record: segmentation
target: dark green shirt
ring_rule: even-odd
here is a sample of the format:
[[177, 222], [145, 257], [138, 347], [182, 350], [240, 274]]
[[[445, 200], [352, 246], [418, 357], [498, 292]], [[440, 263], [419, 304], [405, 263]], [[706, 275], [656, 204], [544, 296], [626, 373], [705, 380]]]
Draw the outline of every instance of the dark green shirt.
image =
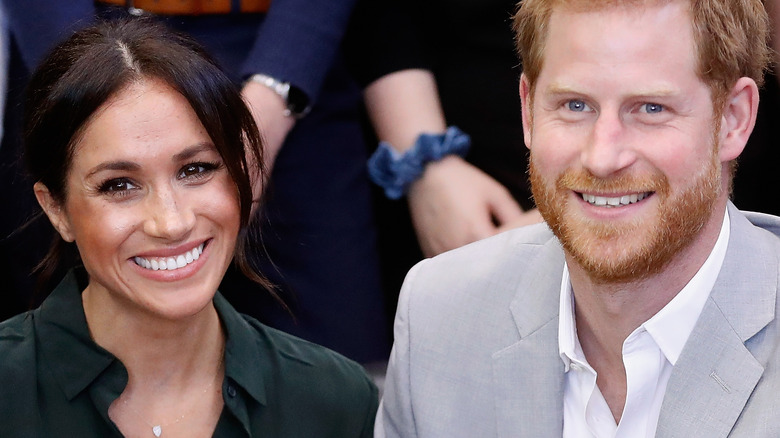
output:
[[[223, 388], [224, 407], [213, 437], [244, 437], [325, 438], [371, 437], [378, 400], [376, 389], [359, 365], [329, 350], [267, 327], [249, 317], [237, 313], [219, 293], [213, 301], [226, 332], [225, 373]], [[117, 437], [122, 435], [107, 415], [109, 406], [121, 393], [127, 382], [127, 370], [120, 361], [93, 341], [89, 334], [76, 275], [72, 271], [38, 309], [0, 323], [0, 437]]]

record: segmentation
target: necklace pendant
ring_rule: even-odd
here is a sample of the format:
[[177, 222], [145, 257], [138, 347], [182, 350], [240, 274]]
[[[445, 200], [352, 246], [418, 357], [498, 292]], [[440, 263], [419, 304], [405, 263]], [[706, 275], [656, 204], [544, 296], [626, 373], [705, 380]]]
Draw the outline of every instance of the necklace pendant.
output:
[[154, 435], [159, 438], [160, 437], [162, 433], [162, 429], [161, 425], [157, 425], [152, 428], [152, 430]]

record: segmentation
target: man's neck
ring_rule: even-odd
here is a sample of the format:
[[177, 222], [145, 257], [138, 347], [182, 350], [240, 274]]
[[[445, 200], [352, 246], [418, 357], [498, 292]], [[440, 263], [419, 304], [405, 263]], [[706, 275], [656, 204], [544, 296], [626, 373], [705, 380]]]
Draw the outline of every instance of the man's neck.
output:
[[694, 242], [675, 256], [665, 268], [655, 275], [631, 282], [615, 283], [606, 283], [595, 281], [567, 254], [567, 261], [574, 299], [574, 311], [578, 338], [585, 357], [597, 373], [597, 384], [618, 423], [626, 400], [626, 376], [622, 355], [623, 343], [630, 334], [666, 306], [696, 274], [709, 256], [719, 236], [723, 213], [712, 216]]

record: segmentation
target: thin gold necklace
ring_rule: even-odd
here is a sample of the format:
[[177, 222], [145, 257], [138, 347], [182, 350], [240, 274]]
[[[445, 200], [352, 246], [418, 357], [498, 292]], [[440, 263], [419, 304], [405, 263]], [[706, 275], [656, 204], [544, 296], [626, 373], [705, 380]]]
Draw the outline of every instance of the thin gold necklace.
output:
[[[186, 411], [174, 421], [165, 423], [155, 424], [148, 422], [142, 414], [128, 403], [128, 398], [126, 397], [122, 399], [123, 405], [131, 411], [149, 427], [152, 429], [154, 436], [158, 438], [162, 436], [163, 428], [174, 425], [178, 423], [188, 415], [194, 408], [194, 406]], [[214, 384], [219, 378], [220, 373], [219, 372], [222, 366], [222, 359], [221, 359], [217, 369], [216, 378], [203, 390], [202, 394], [206, 394], [214, 385]]]

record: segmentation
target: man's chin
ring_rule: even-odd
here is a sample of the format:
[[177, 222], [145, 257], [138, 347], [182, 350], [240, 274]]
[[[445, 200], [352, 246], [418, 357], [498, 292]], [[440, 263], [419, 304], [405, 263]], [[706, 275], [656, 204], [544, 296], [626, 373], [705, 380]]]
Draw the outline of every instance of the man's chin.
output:
[[656, 256], [658, 243], [648, 231], [654, 227], [628, 227], [624, 226], [619, 229], [609, 229], [603, 226], [596, 232], [569, 232], [562, 236], [558, 236], [567, 252], [582, 269], [586, 272], [591, 280], [597, 283], [625, 283], [640, 280], [660, 271], [669, 260], [659, 260]]

